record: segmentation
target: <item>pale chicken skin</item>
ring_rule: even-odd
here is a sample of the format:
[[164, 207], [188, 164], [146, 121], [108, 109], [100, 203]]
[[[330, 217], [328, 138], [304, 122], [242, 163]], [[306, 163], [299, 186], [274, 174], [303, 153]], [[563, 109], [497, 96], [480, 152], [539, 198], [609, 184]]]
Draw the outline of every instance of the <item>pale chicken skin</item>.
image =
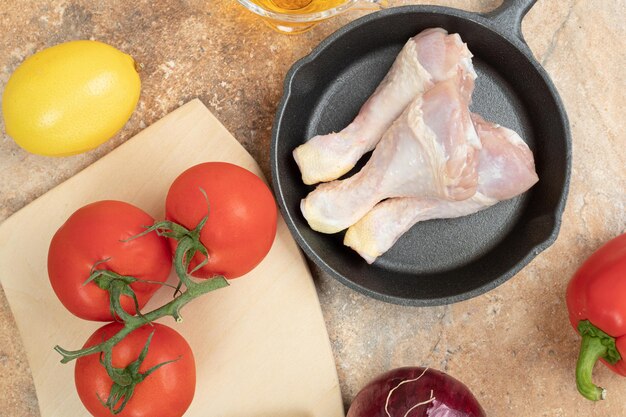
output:
[[519, 136], [514, 131], [498, 125], [484, 121], [480, 116], [473, 114], [472, 119], [482, 144], [478, 159], [478, 188], [475, 195], [465, 201], [449, 201], [427, 198], [394, 198], [383, 201], [377, 205], [346, 232], [344, 243], [359, 253], [369, 264], [393, 246], [398, 239], [415, 224], [421, 221], [439, 218], [453, 218], [471, 214], [493, 205], [500, 201], [509, 199], [525, 192], [538, 181], [532, 152]]
[[301, 202], [301, 211], [311, 227], [318, 232], [335, 233], [345, 229], [356, 222], [382, 200], [393, 197], [417, 197], [450, 200], [464, 200], [475, 194], [478, 185], [477, 158], [480, 141], [472, 123], [468, 107], [469, 99], [461, 73], [457, 77], [437, 84], [423, 95], [416, 98], [386, 132], [374, 151], [370, 159], [361, 171], [349, 178], [320, 185]]
[[386, 76], [373, 94], [362, 107], [353, 122], [339, 132], [316, 136], [294, 150], [293, 154], [302, 174], [302, 179], [305, 184], [312, 184], [334, 180], [351, 170], [362, 156], [373, 149], [386, 131], [412, 100], [431, 88], [435, 83], [456, 77], [460, 70], [467, 79], [463, 84], [469, 87], [465, 93], [470, 95], [476, 75], [471, 62], [472, 55], [458, 34], [448, 35], [444, 29], [432, 28], [424, 31], [409, 40], [400, 52]]

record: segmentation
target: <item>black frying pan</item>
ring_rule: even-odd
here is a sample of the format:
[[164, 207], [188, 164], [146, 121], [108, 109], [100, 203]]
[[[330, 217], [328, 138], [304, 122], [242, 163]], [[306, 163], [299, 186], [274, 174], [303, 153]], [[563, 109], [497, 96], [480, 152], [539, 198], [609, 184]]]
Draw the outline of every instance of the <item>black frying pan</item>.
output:
[[[392, 8], [365, 16], [340, 29], [324, 41], [309, 55], [294, 64], [286, 77], [283, 97], [276, 114], [272, 137], [271, 164], [273, 183], [280, 207], [292, 233], [304, 251], [316, 264], [346, 285], [372, 297], [393, 303], [409, 305], [432, 305], [447, 304], [477, 296], [503, 283], [554, 242], [557, 236], [567, 195], [571, 161], [571, 141], [567, 117], [553, 84], [524, 41], [521, 32], [521, 20], [536, 0], [506, 0], [498, 10], [482, 15], [436, 6], [409, 6]], [[533, 150], [539, 182], [523, 195], [467, 217], [418, 223], [398, 241], [394, 247], [370, 266], [342, 242], [344, 234], [324, 235], [309, 228], [299, 209], [300, 201], [314, 188], [303, 184], [292, 154], [294, 148], [313, 136], [340, 130], [350, 122], [384, 76], [407, 40], [424, 29], [438, 26], [461, 36], [473, 54], [478, 77], [473, 97], [472, 110], [493, 121], [517, 131]]]

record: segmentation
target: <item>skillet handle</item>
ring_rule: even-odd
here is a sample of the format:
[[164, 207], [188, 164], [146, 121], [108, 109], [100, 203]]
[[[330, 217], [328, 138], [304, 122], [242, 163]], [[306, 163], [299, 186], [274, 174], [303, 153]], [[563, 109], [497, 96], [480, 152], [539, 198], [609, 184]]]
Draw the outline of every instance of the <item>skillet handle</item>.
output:
[[490, 20], [493, 26], [500, 32], [505, 34], [512, 35], [518, 40], [522, 42], [523, 46], [530, 51], [524, 39], [521, 28], [523, 18], [537, 0], [503, 0], [502, 5], [494, 10], [483, 15]]

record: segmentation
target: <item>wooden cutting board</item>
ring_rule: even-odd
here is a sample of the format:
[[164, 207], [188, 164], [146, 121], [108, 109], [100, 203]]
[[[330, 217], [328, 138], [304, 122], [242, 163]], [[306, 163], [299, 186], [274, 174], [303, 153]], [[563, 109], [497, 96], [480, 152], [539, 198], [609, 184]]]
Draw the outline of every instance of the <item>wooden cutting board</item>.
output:
[[[170, 183], [186, 168], [205, 161], [225, 161], [237, 164], [261, 175], [261, 171], [253, 159], [199, 100], [193, 100], [143, 131], [103, 158], [25, 207], [0, 225], [0, 279], [21, 334], [33, 375], [42, 416], [80, 416], [87, 415], [75, 391], [73, 376], [73, 363], [62, 365], [53, 347], [57, 344], [69, 349], [80, 348], [93, 331], [103, 324], [79, 320], [65, 310], [54, 294], [48, 281], [46, 265], [47, 251], [51, 237], [68, 216], [81, 206], [101, 199], [118, 199], [137, 205], [158, 219], [163, 218], [165, 197]], [[197, 362], [197, 386], [194, 400], [186, 416], [194, 417], [344, 417], [343, 408], [334, 361], [312, 277], [299, 250], [283, 220], [279, 217], [277, 236], [270, 252], [261, 264], [247, 275], [232, 282], [231, 286], [196, 299], [182, 310], [184, 322], [178, 325], [171, 318], [161, 320], [179, 331], [191, 345]], [[171, 290], [163, 287], [146, 308], [171, 300]]]

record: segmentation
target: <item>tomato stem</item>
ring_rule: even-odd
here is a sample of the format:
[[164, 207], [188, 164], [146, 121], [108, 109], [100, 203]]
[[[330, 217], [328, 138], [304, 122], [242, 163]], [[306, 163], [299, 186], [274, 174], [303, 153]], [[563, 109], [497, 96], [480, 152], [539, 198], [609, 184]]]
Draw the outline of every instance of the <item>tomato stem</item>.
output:
[[107, 340], [97, 345], [87, 348], [73, 351], [69, 351], [57, 346], [54, 349], [63, 356], [61, 362], [66, 363], [83, 356], [99, 352], [105, 352], [112, 349], [117, 343], [134, 330], [146, 324], [146, 322], [152, 322], [160, 318], [167, 316], [171, 316], [177, 321], [181, 322], [180, 309], [195, 298], [212, 291], [228, 286], [228, 281], [222, 276], [218, 276], [201, 282], [196, 282], [189, 280], [190, 285], [180, 295], [161, 307], [147, 313], [143, 317], [135, 316], [129, 316], [124, 322], [124, 328]]
[[[179, 292], [183, 283], [186, 287], [193, 286], [193, 281], [189, 278], [188, 273], [192, 273], [202, 267], [208, 262], [209, 256], [207, 248], [200, 242], [200, 233], [208, 218], [207, 214], [198, 224], [195, 228], [191, 230], [187, 229], [183, 226], [171, 221], [163, 221], [157, 222], [138, 235], [132, 237], [128, 240], [131, 240], [154, 231], [160, 236], [166, 237], [177, 241], [177, 245], [174, 257], [174, 266], [176, 273], [180, 280], [179, 284], [175, 287], [175, 297]], [[204, 257], [203, 261], [198, 264], [191, 272], [188, 272], [190, 262], [197, 252], [200, 252]]]
[[[109, 292], [110, 296], [110, 303], [112, 312], [114, 317], [118, 317], [124, 322], [129, 320], [133, 315], [129, 314], [121, 305], [120, 297], [125, 294], [130, 290], [133, 295], [133, 299], [135, 303], [135, 310], [139, 316], [143, 318], [143, 316], [139, 310], [139, 305], [134, 292], [128, 285], [120, 281], [115, 280], [111, 284]], [[144, 319], [144, 325], [145, 323], [145, 317]]]
[[[170, 363], [177, 361], [180, 357], [160, 363], [143, 372], [139, 372], [139, 369], [143, 363], [147, 355], [149, 346], [152, 340], [154, 334], [154, 330], [149, 336], [138, 358], [124, 368], [115, 368], [112, 364], [112, 352], [108, 351], [104, 353], [104, 359], [101, 358], [101, 363], [106, 369], [113, 382], [108, 398], [104, 402], [98, 395], [98, 398], [103, 406], [107, 407], [111, 413], [115, 415], [120, 413], [124, 408], [133, 395], [136, 385], [140, 383], [148, 376], [159, 368]], [[114, 407], [121, 402], [118, 408]]]
[[110, 258], [97, 262], [93, 267], [90, 275], [83, 285], [85, 285], [90, 282], [94, 282], [99, 288], [109, 292], [109, 306], [112, 317], [117, 321], [121, 318], [122, 322], [132, 315], [125, 311], [121, 305], [120, 297], [124, 295], [129, 297], [133, 300], [136, 314], [143, 317], [140, 311], [139, 303], [131, 284], [135, 282], [139, 282], [167, 286], [172, 286], [164, 282], [143, 280], [130, 276], [124, 276], [109, 270], [103, 269], [94, 269], [99, 265], [109, 260]]

